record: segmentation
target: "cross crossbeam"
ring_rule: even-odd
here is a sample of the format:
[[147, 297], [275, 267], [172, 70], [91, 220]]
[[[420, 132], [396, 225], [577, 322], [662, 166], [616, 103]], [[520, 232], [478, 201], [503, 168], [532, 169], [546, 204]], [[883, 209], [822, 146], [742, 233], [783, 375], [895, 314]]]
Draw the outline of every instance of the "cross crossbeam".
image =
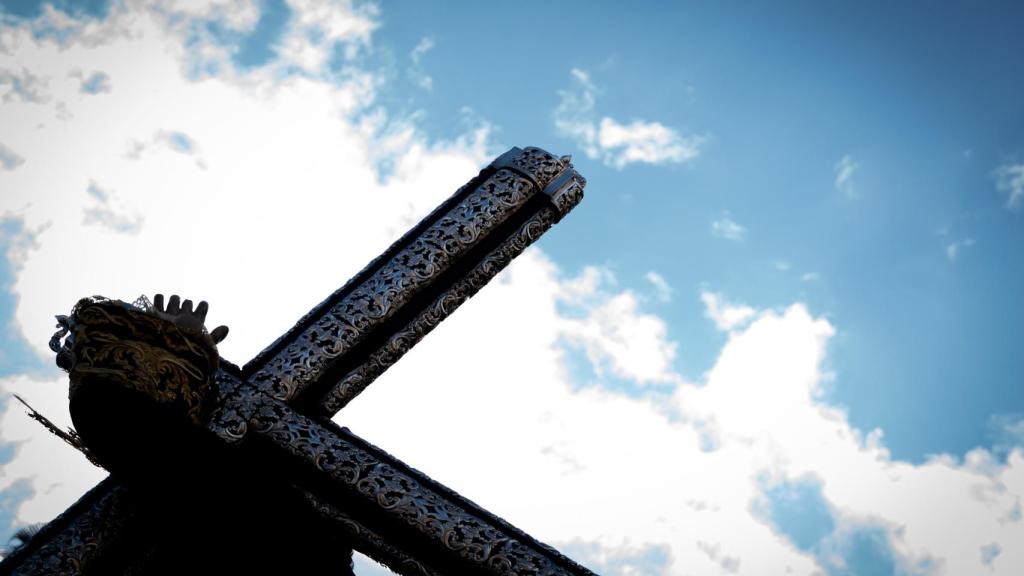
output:
[[[206, 513], [219, 506], [241, 518], [240, 535], [224, 540], [239, 549], [261, 529], [255, 508], [270, 503], [282, 509], [272, 517], [316, 526], [303, 532], [292, 550], [311, 548], [306, 541], [343, 543], [375, 559], [400, 574], [591, 574], [585, 568], [330, 421], [335, 414], [580, 201], [585, 182], [568, 161], [533, 147], [503, 154], [242, 369], [223, 361], [213, 374], [209, 415], [200, 422], [201, 438], [190, 442], [201, 456], [189, 464], [179, 455], [157, 467], [173, 480], [154, 480], [158, 490], [129, 473], [114, 473], [41, 531], [38, 537], [0, 564], [0, 574], [163, 573], [155, 566], [171, 559], [166, 543], [143, 537], [161, 513], [176, 517], [178, 508]], [[219, 480], [199, 490], [205, 472]], [[190, 404], [190, 414], [200, 413], [198, 400]], [[312, 554], [330, 557], [333, 552], [317, 550]], [[72, 368], [73, 397], [77, 380]]]

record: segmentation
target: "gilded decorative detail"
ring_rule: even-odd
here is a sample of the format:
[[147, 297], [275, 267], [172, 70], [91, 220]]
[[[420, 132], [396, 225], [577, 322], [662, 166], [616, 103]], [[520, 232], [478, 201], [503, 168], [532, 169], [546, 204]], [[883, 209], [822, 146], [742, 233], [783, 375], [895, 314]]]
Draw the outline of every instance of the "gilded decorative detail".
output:
[[117, 386], [142, 392], [157, 402], [164, 404], [180, 404], [192, 422], [201, 423], [211, 390], [208, 376], [217, 367], [218, 355], [212, 343], [183, 332], [173, 323], [119, 301], [95, 297], [81, 300], [70, 317], [71, 331], [61, 349], [61, 354], [69, 360], [70, 398], [74, 398], [84, 385]]

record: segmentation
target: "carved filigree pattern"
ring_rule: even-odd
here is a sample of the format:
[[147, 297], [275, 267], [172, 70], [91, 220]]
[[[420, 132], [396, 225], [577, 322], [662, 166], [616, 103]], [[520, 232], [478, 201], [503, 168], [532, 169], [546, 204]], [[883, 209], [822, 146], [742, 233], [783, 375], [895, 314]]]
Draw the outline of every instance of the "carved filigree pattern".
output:
[[[107, 479], [82, 498], [86, 500], [99, 495], [98, 499], [83, 511], [74, 506], [50, 524], [59, 525], [70, 519], [69, 524], [54, 534], [39, 534], [47, 539], [45, 544], [32, 552], [19, 563], [17, 558], [10, 559], [15, 563], [13, 574], [64, 576], [78, 576], [103, 553], [108, 545], [121, 539], [133, 516], [133, 508], [125, 503], [124, 489]], [[72, 518], [67, 517], [76, 513]]]
[[[130, 304], [96, 298], [81, 301], [54, 340], [71, 373], [72, 395], [85, 377], [146, 392], [160, 402], [182, 402], [193, 422], [199, 422], [207, 407], [215, 407], [206, 427], [231, 444], [255, 433], [292, 458], [293, 467], [282, 472], [288, 476], [308, 466], [318, 471], [317, 488], [333, 486], [321, 501], [309, 492], [315, 510], [343, 525], [368, 552], [376, 549], [392, 568], [406, 574], [438, 574], [410, 552], [427, 554], [427, 563], [448, 570], [450, 566], [467, 567], [465, 572], [528, 575], [587, 574], [591, 572], [451, 491], [359, 439], [299, 413], [285, 402], [336, 367], [334, 363], [427, 287], [433, 301], [402, 314], [404, 325], [388, 324], [388, 334], [376, 334], [385, 342], [322, 399], [329, 411], [346, 403], [581, 200], [584, 182], [567, 160], [535, 148], [509, 153], [470, 182], [339, 291], [300, 320], [299, 324], [239, 373], [236, 367], [217, 369], [217, 354], [182, 336], [177, 327], [156, 317]], [[17, 574], [79, 574], [118, 541], [124, 542], [135, 519], [118, 487], [107, 481], [92, 492], [92, 499], [70, 510], [44, 530], [45, 539], [9, 558]], [[480, 248], [458, 266], [473, 267], [459, 279], [444, 278], [444, 293], [432, 283], [485, 239], [489, 253], [478, 262]], [[332, 504], [359, 502], [355, 509], [337, 510]], [[146, 550], [131, 550], [130, 554], [145, 561]], [[408, 533], [418, 545], [404, 549]], [[549, 204], [538, 203], [537, 194], [546, 194]], [[372, 533], [360, 519], [382, 531]], [[509, 237], [494, 238], [496, 229]], [[207, 384], [194, 383], [201, 374]]]
[[451, 495], [435, 489], [427, 478], [399, 468], [399, 463], [389, 458], [394, 465], [279, 402], [268, 399], [258, 408], [250, 430], [274, 442], [279, 448], [309, 464], [351, 496], [359, 498], [374, 506], [378, 518], [386, 518], [412, 529], [454, 555], [486, 572], [522, 576], [574, 574], [593, 574], [586, 569], [522, 533], [482, 513], [473, 513]]
[[568, 163], [557, 157], [539, 148], [533, 147], [527, 147], [512, 159], [511, 165], [515, 168], [531, 175], [539, 188], [543, 188], [563, 170]]
[[216, 392], [215, 408], [208, 419], [207, 427], [223, 440], [229, 443], [236, 443], [244, 439], [248, 430], [248, 424], [256, 404], [259, 391], [235, 375], [222, 368], [214, 376]]
[[311, 493], [303, 490], [303, 495], [312, 508], [323, 517], [333, 521], [342, 529], [357, 550], [377, 561], [389, 567], [394, 572], [403, 576], [443, 576], [441, 573], [429, 568], [418, 560], [402, 551], [399, 547], [380, 536], [338, 509], [324, 502]]
[[467, 275], [454, 284], [413, 320], [393, 336], [356, 368], [343, 377], [341, 381], [326, 394], [322, 402], [323, 411], [327, 415], [332, 415], [341, 409], [414, 346], [427, 334], [503, 269], [528, 246], [538, 239], [554, 223], [555, 217], [552, 208], [545, 208], [526, 221], [518, 230], [472, 269]]
[[373, 329], [389, 318], [418, 292], [433, 282], [441, 273], [538, 192], [534, 182], [543, 187], [565, 167], [559, 159], [539, 149], [527, 148], [511, 162], [517, 169], [530, 172], [534, 178], [527, 178], [512, 169], [499, 169], [454, 207], [436, 221], [364, 282], [317, 318], [252, 376], [251, 381], [275, 398], [288, 401], [324, 374], [333, 361], [359, 343]]

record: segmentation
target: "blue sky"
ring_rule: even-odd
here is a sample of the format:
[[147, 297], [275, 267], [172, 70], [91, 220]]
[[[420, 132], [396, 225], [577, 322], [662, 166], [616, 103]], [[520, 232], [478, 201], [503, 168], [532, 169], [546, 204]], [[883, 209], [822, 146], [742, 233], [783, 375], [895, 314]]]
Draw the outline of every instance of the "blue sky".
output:
[[[771, 427], [772, 388], [814, 373], [800, 404], [853, 438], [849, 454], [874, 454], [889, 474], [927, 477], [940, 468], [998, 484], [1020, 524], [1019, 465], [1024, 439], [1024, 310], [1015, 295], [1024, 293], [1024, 62], [1023, 7], [1013, 3], [656, 3], [570, 2], [486, 6], [476, 2], [358, 4], [268, 1], [213, 2], [204, 10], [174, 3], [13, 3], [4, 7], [3, 30], [24, 29], [36, 42], [11, 43], [0, 77], [9, 122], [0, 128], [0, 237], [8, 256], [0, 275], [0, 373], [11, 378], [57, 378], [40, 358], [46, 323], [85, 292], [146, 288], [143, 280], [232, 295], [237, 286], [209, 287], [214, 264], [160, 266], [160, 260], [92, 277], [85, 261], [60, 273], [61, 251], [95, 245], [145, 255], [165, 251], [168, 203], [209, 201], [210, 218], [195, 226], [195, 250], [212, 245], [252, 267], [262, 264], [246, 221], [227, 209], [251, 198], [242, 211], [279, 229], [283, 253], [318, 237], [297, 220], [328, 206], [297, 207], [288, 221], [264, 192], [220, 189], [250, 185], [323, 186], [339, 210], [338, 237], [368, 226], [382, 238], [348, 245], [338, 271], [300, 287], [281, 281], [266, 293], [294, 299], [231, 347], [242, 363], [329, 285], [334, 285], [449, 190], [410, 196], [409, 189], [466, 180], [461, 172], [516, 144], [569, 153], [589, 182], [585, 202], [540, 242], [540, 252], [506, 281], [515, 298], [553, 306], [549, 349], [560, 351], [568, 413], [597, 414], [574, 403], [609, 393], [628, 411], [640, 405], [671, 414], [659, 434], [692, 433], [726, 453], [756, 428], [726, 425], [734, 411]], [[944, 534], [913, 535], [930, 518], [887, 508], [886, 487], [874, 500], [843, 491], [825, 464], [753, 466], [739, 509], [787, 547], [778, 566], [804, 560], [829, 574], [953, 573], [972, 562], [1004, 574], [1021, 568], [999, 535], [966, 552], [935, 548]], [[723, 572], [748, 570], [762, 544], [698, 538], [688, 549], [679, 530], [625, 540], [608, 532], [572, 540], [567, 529], [549, 536], [613, 574], [638, 566], [646, 573], [678, 573], [689, 549]], [[124, 14], [147, 14], [162, 34], [180, 66], [153, 66], [110, 39], [110, 52], [87, 52], [88, 25], [131, 27]], [[96, 103], [117, 99], [126, 137], [108, 145], [101, 125], [79, 128], [117, 153], [79, 158], [67, 125], [112, 113]], [[227, 94], [244, 99], [252, 122], [267, 122], [258, 147], [206, 129]], [[280, 174], [222, 172], [232, 144], [279, 162]], [[292, 159], [284, 149], [309, 146], [355, 154], [348, 179], [327, 171], [331, 156]], [[13, 476], [0, 506], [0, 523], [15, 525], [31, 516], [8, 504], [30, 497]], [[172, 171], [199, 194], [153, 185], [132, 165]], [[60, 161], [77, 157], [67, 181], [31, 171]], [[787, 463], [822, 454], [786, 444], [790, 430], [777, 429]], [[152, 93], [124, 91], [131, 74], [153, 76]], [[764, 367], [765, 390], [732, 385], [734, 377], [759, 382], [762, 374], [731, 362]], [[308, 118], [284, 96], [265, 105], [260, 93], [308, 98]], [[45, 108], [49, 133], [18, 122]], [[335, 126], [334, 132], [289, 132], [304, 123]], [[51, 156], [32, 156], [42, 142], [61, 142]], [[66, 36], [68, 57], [44, 45]], [[452, 477], [473, 487], [474, 474], [455, 468]], [[238, 326], [245, 299], [224, 320]], [[431, 157], [440, 175], [414, 162]], [[386, 399], [368, 394], [365, 412]], [[337, 104], [330, 114], [317, 107], [324, 98]], [[502, 313], [473, 303], [485, 318]], [[776, 447], [746, 455], [759, 462]], [[66, 26], [55, 14], [87, 25]]]
[[[1024, 291], [1024, 230], [1019, 212], [1006, 210], [993, 175], [998, 166], [1024, 157], [1024, 108], [1020, 104], [1023, 44], [1020, 7], [991, 4], [984, 10], [958, 3], [747, 3], [633, 4], [621, 11], [612, 3], [585, 6], [569, 3], [522, 9], [544, 15], [529, 22], [474, 12], [473, 3], [437, 9], [384, 10], [380, 38], [402, 54], [426, 36], [435, 40], [425, 67], [436, 87], [429, 93], [397, 85], [390, 96], [400, 106], [425, 110], [425, 124], [440, 132], [457, 125], [464, 105], [500, 127], [499, 139], [565, 149], [566, 141], [553, 132], [549, 110], [558, 105], [557, 91], [569, 89], [568, 68], [586, 69], [599, 89], [598, 114], [623, 119], [655, 119], [684, 133], [707, 136], [700, 158], [683, 166], [638, 167], [617, 171], [577, 154], [577, 162], [591, 180], [589, 202], [544, 245], [561, 262], [576, 266], [597, 260], [608, 262], [625, 282], [641, 282], [647, 270], [656, 270], [679, 292], [698, 293], [704, 284], [762, 308], [798, 298], [835, 320], [842, 330], [832, 358], [838, 377], [831, 397], [849, 408], [851, 421], [863, 429], [882, 427], [895, 456], [917, 460], [935, 452], [960, 452], [991, 442], [989, 415], [1024, 411], [1024, 355], [1017, 353], [1024, 338], [1024, 310], [1016, 296]], [[666, 310], [672, 336], [682, 341], [679, 368], [694, 378], [710, 366], [718, 346], [695, 299], [677, 298]], [[709, 224], [725, 214], [748, 230], [742, 243], [709, 236]], [[856, 165], [853, 200], [835, 188], [836, 164], [848, 155]], [[950, 261], [948, 246], [968, 239], [974, 242]], [[821, 280], [801, 281], [810, 272]]]

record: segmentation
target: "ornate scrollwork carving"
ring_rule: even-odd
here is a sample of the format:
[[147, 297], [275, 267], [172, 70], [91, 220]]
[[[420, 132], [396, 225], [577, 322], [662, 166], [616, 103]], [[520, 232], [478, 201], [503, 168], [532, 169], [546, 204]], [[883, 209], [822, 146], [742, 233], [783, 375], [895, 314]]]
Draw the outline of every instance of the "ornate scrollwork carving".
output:
[[321, 516], [332, 521], [341, 529], [360, 552], [387, 566], [398, 574], [405, 576], [443, 576], [442, 574], [426, 566], [422, 562], [411, 556], [393, 543], [382, 537], [340, 510], [323, 501], [310, 492], [302, 490], [302, 494], [313, 509], [317, 511]]
[[[179, 480], [198, 476], [172, 474], [169, 484], [149, 483], [167, 471], [207, 472], [224, 457], [226, 478], [249, 466], [236, 466], [249, 448], [289, 461], [272, 481], [254, 484], [253, 495], [273, 485], [267, 498], [276, 498], [280, 479], [301, 488], [312, 508], [333, 521], [355, 545], [403, 574], [482, 573], [527, 575], [592, 574], [583, 567], [349, 433], [299, 413], [319, 399], [320, 416], [339, 409], [493, 277], [581, 199], [584, 182], [566, 157], [558, 158], [539, 149], [512, 150], [482, 172], [338, 292], [305, 316], [293, 330], [243, 370], [218, 360], [215, 343], [227, 332], [223, 327], [207, 333], [203, 321], [205, 302], [195, 308], [173, 296], [166, 308], [159, 296], [154, 304], [144, 297], [131, 304], [97, 297], [81, 300], [71, 315], [58, 318], [59, 331], [51, 342], [60, 365], [70, 373], [73, 416], [76, 398], [86, 398], [92, 425], [107, 423], [111, 397], [121, 406], [146, 408], [120, 412], [134, 416], [130, 430], [118, 423], [91, 429], [111, 445], [145, 428], [153, 414], [173, 432], [135, 438], [131, 449], [120, 452], [114, 473], [149, 503], [164, 502], [168, 493], [182, 499], [160, 510], [170, 510], [204, 492], [203, 483]], [[140, 551], [136, 521], [158, 522], [167, 514], [135, 513], [119, 487], [107, 481], [69, 515], [45, 529], [46, 540], [19, 554], [17, 573], [65, 575], [105, 571], [107, 560], [101, 552], [131, 549], [128, 567], [143, 572], [163, 545]], [[343, 374], [337, 358], [360, 344], [362, 363]], [[225, 450], [207, 431], [232, 445], [254, 435], [261, 438], [243, 448]], [[286, 404], [315, 382], [313, 391], [293, 406]], [[149, 476], [128, 474], [136, 468], [157, 471]], [[339, 375], [343, 381], [328, 391], [323, 387]], [[128, 395], [103, 395], [103, 390], [125, 390]], [[197, 489], [179, 494], [172, 487], [184, 485]]]
[[412, 321], [394, 335], [357, 367], [344, 376], [325, 396], [321, 404], [324, 414], [332, 415], [341, 409], [414, 346], [428, 333], [478, 291], [527, 247], [535, 241], [554, 223], [555, 216], [551, 208], [541, 210], [523, 224], [520, 228], [473, 268], [469, 273], [450, 287]]
[[83, 502], [93, 500], [84, 510], [70, 518], [66, 515], [78, 510], [73, 508], [53, 521], [50, 526], [60, 526], [69, 521], [67, 525], [53, 534], [42, 534], [46, 539], [45, 544], [34, 550], [27, 550], [27, 556], [17, 564], [16, 573], [30, 575], [77, 576], [102, 554], [107, 545], [120, 539], [124, 534], [133, 516], [133, 508], [125, 502], [124, 489], [107, 480], [82, 498]]
[[377, 517], [413, 530], [467, 563], [487, 572], [521, 576], [551, 576], [565, 574], [593, 574], [588, 570], [482, 510], [471, 510], [472, 505], [451, 493], [436, 489], [427, 478], [394, 466], [380, 456], [291, 409], [278, 401], [269, 400], [262, 403], [254, 415], [252, 431], [270, 440], [280, 449], [303, 461], [331, 481], [349, 497], [359, 498], [375, 507]]
[[221, 368], [214, 376], [215, 387], [217, 396], [214, 402], [215, 408], [208, 419], [207, 427], [223, 440], [231, 444], [237, 443], [245, 438], [259, 392], [236, 375]]
[[[333, 361], [357, 344], [375, 327], [388, 318], [418, 292], [431, 283], [456, 260], [524, 204], [565, 167], [560, 159], [537, 148], [527, 148], [511, 160], [511, 168], [500, 168], [446, 213], [441, 215], [412, 242], [379, 268], [374, 274], [313, 321], [285, 347], [266, 362], [251, 378], [254, 383], [275, 398], [288, 402], [312, 382], [319, 379]], [[520, 172], [528, 172], [532, 177], [525, 177]]]

